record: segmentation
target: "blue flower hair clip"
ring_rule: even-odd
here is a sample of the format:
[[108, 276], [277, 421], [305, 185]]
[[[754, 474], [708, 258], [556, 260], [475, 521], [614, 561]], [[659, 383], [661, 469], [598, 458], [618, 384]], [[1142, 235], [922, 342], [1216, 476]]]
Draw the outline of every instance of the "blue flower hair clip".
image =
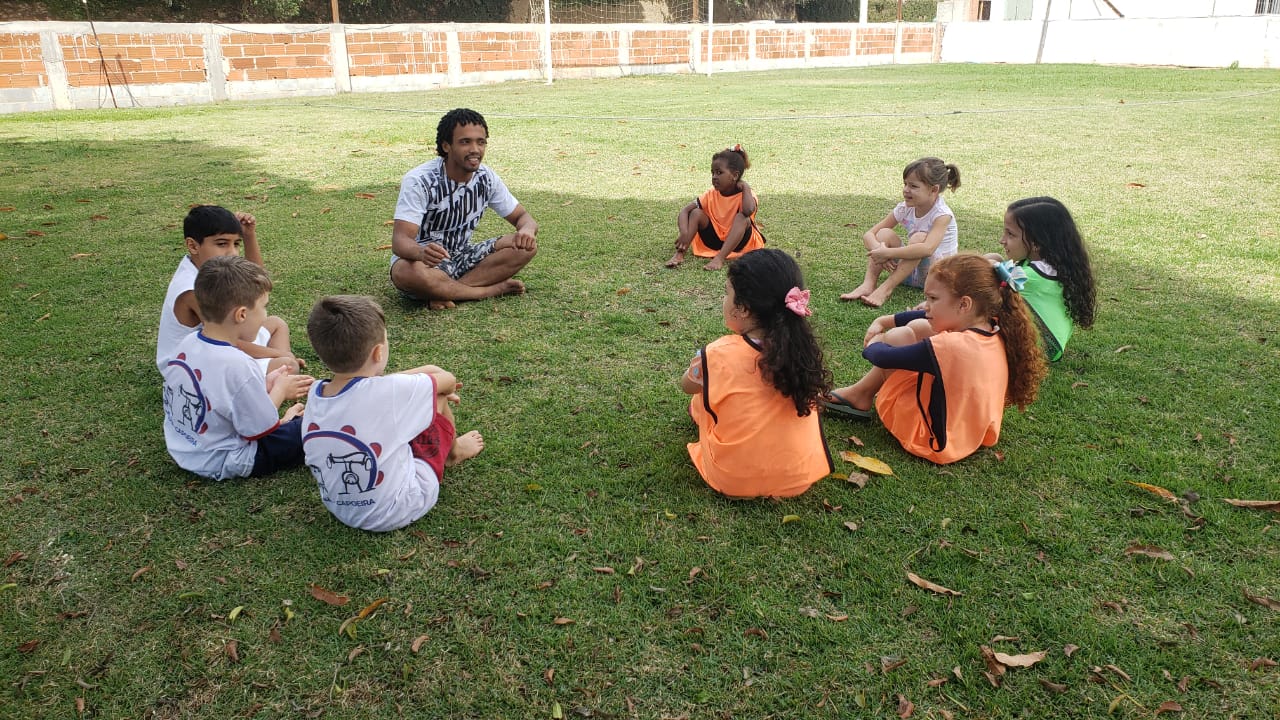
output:
[[997, 274], [1001, 279], [1001, 285], [1010, 287], [1016, 292], [1021, 293], [1024, 288], [1027, 281], [1027, 277], [1023, 268], [1011, 260], [995, 263], [994, 268]]

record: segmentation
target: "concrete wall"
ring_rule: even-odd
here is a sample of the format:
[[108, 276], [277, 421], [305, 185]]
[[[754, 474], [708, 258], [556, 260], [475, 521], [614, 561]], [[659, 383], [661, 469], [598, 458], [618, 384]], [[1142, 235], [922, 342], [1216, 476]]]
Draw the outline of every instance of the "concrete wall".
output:
[[1237, 62], [1242, 67], [1271, 68], [1280, 67], [1280, 15], [1243, 17], [1065, 20], [1035, 21], [979, 22], [954, 23], [947, 26], [941, 54], [941, 62], [1018, 63], [1036, 63], [1041, 34], [1046, 33], [1042, 63], [1133, 64], [1208, 67], [1225, 67]]
[[[372, 91], [411, 90], [546, 78], [543, 26], [504, 24], [401, 25], [372, 27], [337, 25], [253, 25], [234, 28], [204, 24], [98, 23], [95, 34], [87, 23], [61, 22], [0, 22], [0, 112], [60, 109], [173, 105], [225, 100]], [[941, 46], [940, 24], [789, 24], [716, 25], [711, 33], [711, 61], [707, 61], [708, 30], [705, 25], [553, 25], [550, 52], [554, 78], [658, 73], [714, 72], [937, 61]]]

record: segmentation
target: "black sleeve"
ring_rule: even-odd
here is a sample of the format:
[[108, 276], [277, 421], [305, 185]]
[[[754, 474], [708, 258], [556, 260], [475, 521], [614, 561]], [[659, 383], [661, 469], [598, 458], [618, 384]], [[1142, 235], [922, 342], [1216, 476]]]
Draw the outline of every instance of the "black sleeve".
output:
[[894, 347], [882, 342], [872, 344], [863, 349], [863, 357], [877, 367], [885, 369], [900, 369], [930, 373], [936, 377], [940, 376], [938, 365], [930, 341], [928, 339], [903, 347]]
[[923, 319], [927, 316], [924, 310], [909, 310], [894, 314], [895, 327], [901, 327], [917, 319]]

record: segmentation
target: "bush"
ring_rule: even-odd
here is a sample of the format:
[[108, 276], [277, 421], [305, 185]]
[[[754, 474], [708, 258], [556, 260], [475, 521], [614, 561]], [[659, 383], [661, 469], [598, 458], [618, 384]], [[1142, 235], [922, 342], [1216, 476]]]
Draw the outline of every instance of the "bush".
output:
[[[797, 19], [803, 22], [858, 22], [859, 0], [798, 0], [796, 9]], [[903, 22], [931, 22], [935, 20], [937, 12], [937, 0], [905, 0], [903, 4], [902, 16]], [[869, 0], [868, 7], [869, 22], [893, 22], [897, 20], [898, 4], [897, 0]]]

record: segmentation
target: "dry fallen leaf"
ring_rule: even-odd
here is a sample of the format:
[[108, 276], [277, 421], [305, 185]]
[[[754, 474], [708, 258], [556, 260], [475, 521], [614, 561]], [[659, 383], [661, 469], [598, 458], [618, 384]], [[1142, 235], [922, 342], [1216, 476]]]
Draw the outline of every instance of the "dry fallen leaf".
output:
[[848, 483], [853, 485], [859, 489], [863, 489], [869, 481], [869, 476], [864, 473], [850, 473], [846, 480]]
[[341, 606], [346, 605], [349, 601], [348, 597], [338, 595], [317, 585], [308, 585], [309, 593], [316, 599], [331, 606]]
[[1030, 667], [1045, 659], [1046, 655], [1046, 651], [1040, 651], [1026, 654], [1014, 655], [1009, 655], [997, 652], [993, 653], [995, 660], [1008, 667]]
[[867, 457], [851, 451], [840, 451], [840, 458], [872, 473], [882, 475], [893, 475], [892, 469], [884, 462], [874, 458]]
[[3, 566], [8, 567], [15, 563], [25, 559], [28, 557], [26, 553], [19, 551], [15, 551], [4, 561]]
[[1252, 602], [1272, 610], [1280, 610], [1280, 602], [1270, 597], [1252, 595], [1246, 587], [1243, 591], [1245, 597]]
[[897, 708], [897, 713], [898, 717], [904, 719], [912, 717], [915, 708], [914, 704], [903, 695], [901, 693], [896, 695], [898, 703]]
[[1052, 682], [1044, 678], [1040, 678], [1039, 681], [1040, 685], [1049, 691], [1055, 694], [1059, 694], [1063, 693], [1067, 690], [1067, 686], [1064, 684], [1060, 684]]
[[46, 235], [44, 232], [37, 230], [27, 230], [24, 235], [31, 237], [43, 237]]
[[366, 192], [357, 192], [353, 195], [359, 199], [375, 199], [376, 196], [372, 193]]
[[600, 574], [606, 574], [611, 575], [616, 573], [615, 569], [611, 567], [607, 566], [602, 566], [598, 567], [592, 567], [593, 571]]
[[856, 522], [846, 521], [842, 525], [852, 532], [856, 532], [859, 528], [859, 526]]
[[1146, 483], [1139, 482], [1127, 481], [1128, 483], [1162, 498], [1170, 502], [1177, 503], [1179, 498], [1172, 492], [1162, 487]]
[[994, 686], [999, 687], [999, 680], [992, 677], [997, 678], [1006, 672], [1006, 666], [997, 660], [994, 652], [989, 646], [981, 645], [980, 651], [987, 669], [988, 678]]
[[90, 219], [95, 221], [106, 220], [110, 218], [106, 215], [100, 214], [91, 215]]
[[148, 566], [145, 566], [140, 568], [133, 573], [131, 577], [131, 581], [135, 581], [142, 575], [150, 571], [152, 567]]
[[743, 632], [743, 636], [755, 636], [765, 640], [768, 640], [768, 634], [763, 630], [759, 628], [749, 628]]
[[1171, 701], [1165, 701], [1160, 704], [1155, 711], [1153, 717], [1158, 717], [1160, 714], [1168, 712], [1183, 712], [1183, 708], [1179, 703]]
[[574, 624], [575, 622], [573, 619], [565, 617], [557, 617], [553, 620], [553, 624], [560, 626]]
[[848, 437], [848, 441], [854, 445], [858, 447], [864, 447], [864, 442], [858, 437], [852, 435]]
[[1224, 499], [1224, 502], [1236, 507], [1247, 508], [1280, 513], [1280, 501], [1272, 500], [1254, 500]]
[[1248, 667], [1249, 671], [1255, 671], [1261, 668], [1266, 668], [1275, 667], [1279, 664], [1276, 661], [1269, 658], [1260, 657], [1253, 660]]
[[882, 674], [887, 674], [892, 671], [905, 665], [909, 661], [906, 659], [889, 656], [880, 656], [880, 668]]
[[958, 597], [963, 595], [963, 593], [936, 584], [922, 578], [911, 572], [907, 572], [906, 575], [908, 580], [916, 586], [929, 591], [940, 594], [953, 597]]
[[1063, 649], [1064, 655], [1069, 658], [1078, 650], [1079, 650], [1079, 646], [1072, 644], [1066, 644]]
[[227, 642], [224, 648], [225, 655], [231, 663], [240, 663], [240, 658], [238, 652], [238, 641], [233, 639]]
[[428, 635], [424, 634], [416, 637], [411, 646], [411, 651], [415, 654], [419, 653], [422, 646], [429, 639]]
[[358, 613], [357, 617], [362, 620], [365, 619], [379, 608], [383, 604], [388, 600], [387, 596], [376, 600], [364, 608]]
[[1149, 545], [1132, 544], [1123, 551], [1126, 556], [1140, 555], [1162, 560], [1170, 561], [1174, 560], [1174, 556], [1166, 550], [1157, 546]]

